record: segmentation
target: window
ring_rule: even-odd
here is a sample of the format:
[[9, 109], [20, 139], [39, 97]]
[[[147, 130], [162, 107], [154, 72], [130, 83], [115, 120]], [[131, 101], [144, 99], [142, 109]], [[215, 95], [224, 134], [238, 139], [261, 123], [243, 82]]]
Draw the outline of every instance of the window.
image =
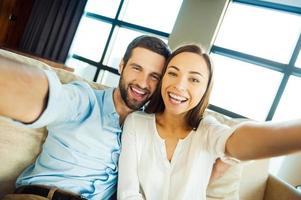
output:
[[294, 76], [290, 76], [288, 82], [281, 99], [278, 107], [276, 111], [273, 119], [276, 120], [284, 120], [295, 119], [300, 117], [301, 109], [300, 103], [301, 101], [301, 77]]
[[211, 103], [227, 109], [235, 113], [238, 113], [243, 116], [247, 116], [250, 118], [264, 121], [275, 96], [283, 75], [281, 73], [238, 60], [216, 54], [212, 55], [215, 66], [215, 81], [213, 91], [212, 89]]
[[[301, 43], [301, 8], [290, 5], [283, 5], [269, 2], [245, 0], [233, 0], [230, 4], [227, 10], [216, 39], [211, 51], [216, 70], [216, 81], [213, 90], [211, 101], [213, 110], [220, 112], [233, 117], [239, 117], [243, 116], [249, 118], [262, 121], [267, 120], [285, 120], [300, 117], [301, 109], [300, 105], [301, 99], [301, 57], [300, 53]], [[272, 159], [269, 170], [272, 174], [277, 175], [281, 167], [284, 156]]]
[[104, 50], [105, 45], [104, 45], [110, 32], [111, 26], [110, 24], [104, 23], [95, 19], [87, 17], [85, 17], [81, 19], [81, 21], [79, 27], [75, 36], [75, 41], [72, 46], [71, 51], [68, 53], [79, 55], [86, 58], [98, 62], [101, 58], [102, 54]]
[[248, 54], [286, 64], [290, 59], [300, 33], [300, 28], [301, 18], [297, 15], [265, 8], [252, 6], [239, 3], [233, 3], [227, 11], [227, 15], [223, 21], [219, 34], [216, 40], [215, 45]]
[[118, 67], [127, 46], [131, 40], [140, 35], [144, 34], [153, 35], [162, 39], [166, 42], [172, 29], [183, 0], [169, 0], [161, 1], [157, 0], [151, 1], [127, 0], [112, 1], [102, 0], [88, 0], [85, 11], [72, 44], [66, 64], [75, 67], [75, 73], [80, 75], [89, 80], [93, 80], [109, 86], [117, 86], [119, 80]]
[[300, 113], [300, 107], [299, 103], [301, 99], [299, 92], [301, 88], [301, 60], [300, 56], [301, 40], [301, 9], [291, 6], [259, 1], [241, 0], [234, 0], [229, 5], [211, 51], [216, 70], [216, 79], [211, 100], [213, 110], [224, 113], [231, 113], [229, 115], [233, 117], [240, 116], [262, 121], [269, 120], [282, 120], [297, 116], [296, 112]]

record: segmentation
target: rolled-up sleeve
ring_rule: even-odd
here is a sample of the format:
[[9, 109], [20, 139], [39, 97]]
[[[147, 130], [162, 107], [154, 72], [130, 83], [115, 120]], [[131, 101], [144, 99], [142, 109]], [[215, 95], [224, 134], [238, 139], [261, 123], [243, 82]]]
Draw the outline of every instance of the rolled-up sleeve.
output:
[[80, 120], [85, 118], [87, 114], [89, 114], [88, 110], [95, 104], [95, 95], [91, 87], [86, 83], [77, 81], [67, 84], [62, 84], [54, 71], [50, 70], [44, 70], [47, 77], [49, 86], [47, 106], [39, 118], [34, 122], [30, 124], [26, 124], [27, 127], [34, 128], [38, 128], [62, 122], [66, 123], [73, 120]]
[[217, 158], [221, 158], [222, 161], [229, 164], [233, 165], [234, 164], [240, 163], [241, 162], [237, 159], [226, 155], [225, 152], [226, 143], [228, 139], [234, 132], [236, 128], [236, 126], [232, 127], [222, 124], [212, 117], [206, 117], [202, 123], [202, 129], [206, 131], [205, 132], [207, 140], [207, 147], [210, 152]]

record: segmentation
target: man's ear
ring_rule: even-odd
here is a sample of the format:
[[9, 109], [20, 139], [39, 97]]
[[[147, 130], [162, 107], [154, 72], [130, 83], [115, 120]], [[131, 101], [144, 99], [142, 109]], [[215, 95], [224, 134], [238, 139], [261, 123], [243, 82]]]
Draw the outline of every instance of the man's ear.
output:
[[124, 62], [122, 59], [119, 65], [119, 71], [118, 69], [119, 74], [121, 74], [125, 66], [124, 67]]

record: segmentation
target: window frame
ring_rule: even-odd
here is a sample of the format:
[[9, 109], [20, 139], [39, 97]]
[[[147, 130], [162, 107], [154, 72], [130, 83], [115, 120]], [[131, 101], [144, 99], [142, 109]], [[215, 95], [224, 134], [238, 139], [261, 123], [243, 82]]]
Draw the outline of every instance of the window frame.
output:
[[108, 51], [109, 46], [116, 27], [120, 27], [142, 32], [148, 33], [162, 37], [168, 39], [168, 38], [170, 34], [168, 33], [142, 26], [126, 22], [123, 21], [118, 19], [120, 15], [120, 13], [124, 5], [125, 0], [120, 0], [120, 3], [117, 10], [116, 14], [114, 18], [112, 18], [98, 14], [89, 12], [85, 12], [84, 16], [82, 17], [86, 17], [101, 21], [105, 23], [111, 24], [111, 29], [108, 36], [100, 61], [98, 62], [88, 59], [79, 55], [75, 54], [72, 55], [71, 58], [76, 59], [89, 64], [90, 65], [97, 68], [93, 79], [94, 83], [95, 82], [97, 81], [99, 74], [101, 70], [105, 70], [117, 75], [120, 75], [117, 68], [116, 70], [115, 68], [103, 64], [105, 57]]
[[[284, 64], [271, 60], [266, 59], [248, 54], [218, 46], [213, 44], [210, 50], [210, 53], [213, 53], [252, 64], [282, 73], [283, 75], [281, 82], [266, 118], [265, 121], [269, 121], [272, 120], [278, 106], [287, 84], [290, 76], [294, 75], [295, 76], [301, 77], [301, 69], [295, 66], [298, 55], [301, 49], [301, 32], [294, 48], [292, 55], [288, 64]], [[275, 3], [256, 0], [233, 0], [233, 3], [241, 3], [246, 5], [255, 6], [287, 12], [296, 14], [301, 15], [301, 8], [297, 7]], [[234, 118], [247, 118], [239, 114], [223, 108], [210, 104], [208, 108], [212, 110]]]

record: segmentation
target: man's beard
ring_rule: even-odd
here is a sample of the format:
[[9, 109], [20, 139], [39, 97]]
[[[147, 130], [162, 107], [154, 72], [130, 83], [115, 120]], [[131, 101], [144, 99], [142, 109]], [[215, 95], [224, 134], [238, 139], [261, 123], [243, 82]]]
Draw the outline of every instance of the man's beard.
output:
[[[126, 86], [126, 82], [125, 84], [121, 74], [121, 78], [119, 84], [119, 88], [121, 96], [123, 100], [127, 106], [129, 108], [133, 110], [139, 110], [148, 100], [148, 98], [142, 101], [138, 101], [134, 99], [130, 99], [127, 92], [127, 89], [129, 89], [130, 85], [134, 85], [132, 84], [130, 84]], [[141, 88], [137, 85], [135, 85], [135, 86]], [[149, 90], [147, 93], [149, 94]]]

